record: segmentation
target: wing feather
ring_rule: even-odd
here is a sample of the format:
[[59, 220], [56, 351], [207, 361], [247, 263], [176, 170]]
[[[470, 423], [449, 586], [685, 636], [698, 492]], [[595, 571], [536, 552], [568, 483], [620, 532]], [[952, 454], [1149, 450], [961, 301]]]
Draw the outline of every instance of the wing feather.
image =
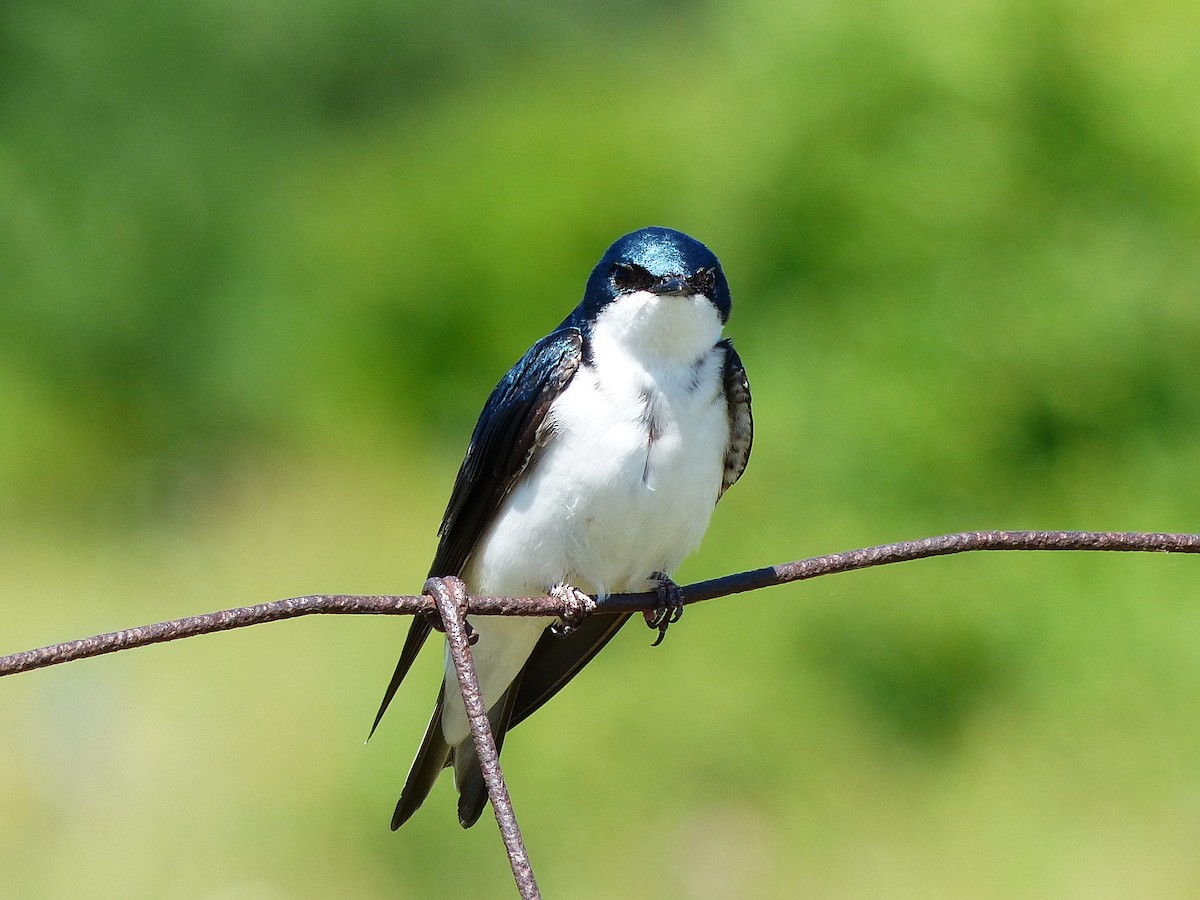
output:
[[[582, 358], [583, 337], [574, 326], [557, 329], [534, 344], [496, 386], [484, 406], [459, 471], [439, 531], [440, 541], [429, 576], [460, 576], [472, 551], [493, 519], [502, 501], [518, 482], [534, 456], [550, 437], [544, 427], [549, 408], [577, 371]], [[372, 734], [431, 631], [431, 623], [425, 616], [415, 616], [371, 730]]]
[[534, 344], [493, 390], [479, 418], [439, 530], [440, 541], [429, 576], [459, 575], [468, 558], [502, 502], [522, 476], [539, 444], [539, 433], [552, 403], [569, 383], [581, 362], [583, 338], [576, 328], [565, 328], [554, 332]]
[[726, 339], [719, 343], [725, 350], [724, 375], [726, 397], [730, 428], [730, 438], [726, 453], [722, 485], [717, 500], [740, 478], [747, 465], [753, 441], [753, 423], [750, 388], [747, 375], [741, 360], [730, 340]]
[[629, 614], [609, 615], [591, 615], [575, 630], [565, 635], [554, 634], [549, 631], [543, 633], [522, 670], [509, 726], [514, 727], [539, 708], [560, 690], [605, 646], [628, 619]]

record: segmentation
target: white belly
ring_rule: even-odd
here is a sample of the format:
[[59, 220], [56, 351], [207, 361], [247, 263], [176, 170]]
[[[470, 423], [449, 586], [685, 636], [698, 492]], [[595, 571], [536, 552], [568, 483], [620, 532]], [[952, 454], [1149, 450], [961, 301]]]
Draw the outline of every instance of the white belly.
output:
[[[701, 541], [720, 491], [729, 427], [721, 380], [722, 352], [714, 350], [697, 365], [675, 366], [656, 372], [604, 364], [581, 368], [550, 410], [555, 434], [506, 501], [464, 570], [464, 581], [473, 593], [516, 596], [541, 594], [557, 584], [568, 583], [595, 595], [648, 589], [652, 573], [670, 574]], [[480, 637], [473, 649], [485, 702], [490, 708], [516, 676], [550, 619], [482, 617], [471, 620]], [[452, 746], [469, 735], [454, 673], [447, 660], [447, 700], [443, 715], [444, 734]]]

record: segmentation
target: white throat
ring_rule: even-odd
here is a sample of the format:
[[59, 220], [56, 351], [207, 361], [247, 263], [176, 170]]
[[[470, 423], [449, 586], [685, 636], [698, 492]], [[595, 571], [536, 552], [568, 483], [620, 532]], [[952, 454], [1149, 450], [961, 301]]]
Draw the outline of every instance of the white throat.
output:
[[592, 355], [597, 358], [612, 355], [630, 356], [648, 369], [668, 369], [682, 365], [689, 366], [711, 349], [720, 338], [722, 327], [719, 315], [713, 303], [702, 295], [660, 295], [645, 291], [639, 291], [618, 298], [602, 309], [593, 326], [591, 337]]

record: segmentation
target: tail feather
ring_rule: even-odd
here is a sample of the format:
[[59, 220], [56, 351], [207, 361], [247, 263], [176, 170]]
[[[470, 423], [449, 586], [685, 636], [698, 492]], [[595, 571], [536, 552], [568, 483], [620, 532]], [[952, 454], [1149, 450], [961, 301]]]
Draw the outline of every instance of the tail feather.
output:
[[[479, 759], [472, 738], [467, 739], [452, 750], [456, 786], [459, 792], [458, 816], [461, 826], [468, 829], [479, 819], [488, 800], [486, 784]], [[502, 748], [512, 715], [521, 680], [519, 675], [489, 712], [488, 716], [498, 756]]]
[[411, 667], [429, 634], [433, 624], [428, 616], [416, 615], [413, 619], [401, 654], [369, 733], [368, 740], [374, 733], [401, 683]]
[[444, 701], [444, 688], [440, 690], [432, 717], [403, 788], [391, 822], [391, 829], [396, 830], [412, 816], [425, 800], [442, 770], [451, 763], [452, 750], [443, 737], [442, 722], [442, 713]]

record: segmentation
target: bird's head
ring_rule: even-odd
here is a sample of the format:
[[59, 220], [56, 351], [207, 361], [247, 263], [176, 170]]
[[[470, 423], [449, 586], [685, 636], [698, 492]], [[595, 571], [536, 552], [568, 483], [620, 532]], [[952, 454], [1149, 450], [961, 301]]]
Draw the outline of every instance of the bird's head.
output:
[[589, 277], [584, 300], [590, 319], [604, 306], [631, 294], [645, 292], [666, 297], [701, 296], [713, 303], [723, 324], [728, 319], [731, 303], [729, 287], [718, 259], [704, 244], [681, 232], [663, 227], [647, 227], [623, 236], [610, 246]]
[[703, 244], [686, 234], [664, 227], [647, 227], [623, 236], [611, 245], [589, 277], [583, 300], [575, 314], [587, 331], [603, 323], [606, 331], [617, 333], [630, 343], [651, 344], [668, 353], [677, 348], [682, 353], [700, 352], [719, 338], [720, 330], [730, 315], [731, 299], [726, 277], [716, 256]]

